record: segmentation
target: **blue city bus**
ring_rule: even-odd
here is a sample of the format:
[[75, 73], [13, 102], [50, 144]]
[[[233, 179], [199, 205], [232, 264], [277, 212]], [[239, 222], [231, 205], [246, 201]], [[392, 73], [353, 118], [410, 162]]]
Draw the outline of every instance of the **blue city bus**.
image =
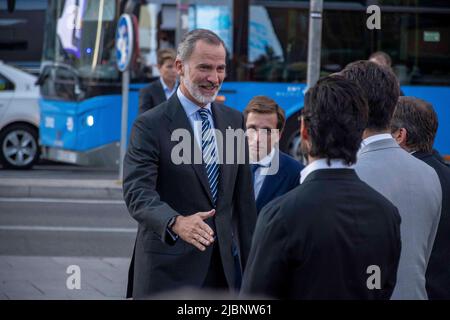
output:
[[[131, 71], [128, 117], [128, 131], [137, 115], [139, 89], [157, 75], [155, 65], [157, 48], [175, 46], [175, 37], [177, 10], [176, 1], [112, 0], [49, 0], [47, 12], [42, 67], [39, 81], [42, 97], [40, 101], [41, 112], [40, 139], [44, 158], [76, 164], [113, 167], [118, 165], [121, 115], [121, 76], [116, 67], [114, 43], [116, 23], [121, 13], [136, 15], [135, 28], [138, 33]], [[228, 55], [228, 76], [222, 87], [219, 98], [228, 106], [242, 110], [254, 95], [269, 95], [286, 110], [287, 122], [280, 145], [281, 149], [299, 157], [298, 112], [302, 106], [306, 79], [309, 12], [309, 1], [257, 0], [194, 0], [189, 3], [189, 28], [208, 28], [219, 34], [226, 44]], [[369, 30], [365, 24], [369, 16], [366, 12], [367, 6], [375, 1], [352, 1], [324, 0], [321, 62], [321, 76], [339, 71], [349, 62], [366, 58], [373, 52], [381, 50], [389, 54], [405, 95], [419, 97], [433, 103], [439, 118], [439, 128], [434, 147], [446, 160], [450, 160], [450, 4], [444, 0], [377, 0], [381, 13], [381, 30]]]

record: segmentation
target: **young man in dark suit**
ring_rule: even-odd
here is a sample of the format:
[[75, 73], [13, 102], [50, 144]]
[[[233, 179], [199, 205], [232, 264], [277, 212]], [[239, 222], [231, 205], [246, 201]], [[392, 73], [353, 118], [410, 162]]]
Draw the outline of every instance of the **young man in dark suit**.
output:
[[295, 187], [299, 185], [300, 177], [300, 171], [305, 167], [297, 161], [278, 149], [278, 145], [285, 123], [285, 117], [284, 110], [272, 99], [265, 96], [256, 96], [250, 100], [243, 112], [246, 120], [247, 135], [249, 140], [249, 148], [255, 195], [257, 210], [257, 214], [268, 203], [274, 199], [286, 193]]
[[[247, 133], [249, 143], [250, 159], [253, 176], [253, 182], [257, 213], [258, 214], [265, 205], [274, 199], [283, 195], [294, 188], [299, 185], [300, 177], [300, 172], [304, 167], [303, 165], [278, 149], [278, 145], [285, 123], [285, 117], [284, 110], [271, 98], [264, 96], [254, 96], [247, 105], [243, 112], [246, 123]], [[237, 250], [234, 250], [237, 274], [241, 275]], [[240, 288], [242, 279], [239, 276], [235, 287]]]
[[356, 154], [362, 139], [362, 133], [367, 123], [368, 115], [367, 101], [356, 84], [339, 76], [331, 76], [323, 79], [307, 92], [301, 123], [302, 149], [307, 156], [309, 164], [301, 173], [301, 185], [267, 205], [259, 215], [248, 263], [244, 275], [242, 289], [243, 294], [261, 294], [280, 299], [389, 299], [394, 288], [401, 247], [400, 236], [400, 217], [396, 208], [385, 198], [358, 178], [352, 166], [356, 160]]
[[173, 49], [167, 48], [158, 50], [157, 57], [157, 66], [160, 73], [160, 77], [152, 82], [144, 88], [140, 90], [139, 101], [139, 114], [151, 109], [165, 101], [176, 91], [177, 85], [177, 74], [175, 68], [176, 53]]
[[417, 158], [423, 161], [435, 170], [439, 178], [442, 190], [442, 206], [440, 219], [435, 239], [426, 271], [426, 288], [429, 300], [446, 300], [450, 299], [450, 193], [450, 168], [438, 157], [433, 153], [433, 146], [438, 126], [438, 118], [431, 104], [423, 100], [412, 97], [400, 97], [391, 124], [391, 128], [392, 134], [402, 148]]
[[[197, 29], [188, 33], [179, 45], [175, 63], [181, 85], [168, 101], [139, 116], [133, 126], [124, 165], [123, 189], [125, 202], [131, 215], [139, 223], [134, 253], [134, 271], [132, 291], [133, 298], [142, 298], [157, 293], [182, 287], [228, 289], [234, 286], [236, 277], [232, 252], [232, 238], [233, 230], [238, 244], [241, 265], [245, 266], [247, 260], [256, 219], [256, 212], [250, 168], [248, 162], [248, 149], [245, 137], [245, 125], [242, 113], [214, 102], [225, 76], [226, 51], [223, 41], [210, 30]], [[238, 137], [239, 143], [229, 145], [235, 138], [221, 140], [219, 136], [226, 137], [229, 130], [243, 134]], [[187, 144], [187, 149], [178, 149], [181, 144]], [[224, 140], [227, 147], [223, 148]]]

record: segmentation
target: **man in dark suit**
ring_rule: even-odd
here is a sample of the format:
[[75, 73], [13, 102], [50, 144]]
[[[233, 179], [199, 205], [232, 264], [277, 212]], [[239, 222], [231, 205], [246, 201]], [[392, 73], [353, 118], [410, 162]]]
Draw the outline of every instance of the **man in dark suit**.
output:
[[165, 101], [176, 91], [177, 85], [177, 74], [175, 68], [176, 53], [173, 49], [167, 48], [158, 50], [157, 57], [157, 66], [160, 73], [160, 77], [152, 82], [148, 85], [140, 90], [139, 101], [139, 114], [140, 114], [160, 104]]
[[[305, 167], [297, 161], [278, 149], [278, 145], [285, 123], [285, 117], [284, 110], [271, 98], [264, 96], [254, 96], [247, 105], [243, 112], [246, 123], [247, 133], [249, 140], [249, 146], [251, 167], [253, 175], [253, 182], [257, 213], [258, 214], [265, 205], [274, 199], [284, 194], [299, 185], [300, 177], [300, 171]], [[233, 252], [236, 260], [236, 271], [238, 275], [236, 288], [240, 288], [242, 282], [237, 249]]]
[[[176, 93], [166, 102], [138, 117], [133, 126], [128, 149], [124, 163], [124, 198], [131, 216], [139, 222], [134, 254], [134, 272], [132, 294], [133, 298], [141, 298], [152, 294], [185, 286], [200, 288], [232, 288], [236, 277], [232, 252], [232, 233], [237, 241], [242, 266], [246, 265], [256, 218], [256, 213], [250, 168], [248, 162], [248, 149], [245, 137], [245, 124], [241, 113], [214, 102], [225, 75], [225, 45], [219, 37], [209, 30], [198, 29], [188, 33], [178, 47], [176, 68], [181, 81]], [[238, 142], [229, 146], [236, 139], [218, 139], [234, 129], [239, 133]], [[227, 147], [223, 149], [222, 140], [226, 140]]]
[[438, 126], [438, 118], [431, 104], [423, 100], [412, 97], [400, 97], [391, 124], [391, 128], [392, 134], [402, 148], [417, 158], [423, 161], [435, 170], [439, 178], [442, 190], [442, 203], [441, 214], [436, 236], [431, 253], [426, 272], [426, 287], [428, 298], [434, 300], [441, 299], [450, 300], [450, 189], [450, 168], [439, 158], [433, 153], [433, 146]]
[[362, 139], [362, 133], [367, 123], [368, 115], [367, 101], [356, 84], [339, 76], [333, 76], [322, 79], [306, 93], [301, 125], [302, 150], [308, 155], [308, 165], [301, 173], [301, 185], [265, 206], [258, 218], [249, 259], [244, 275], [242, 289], [243, 294], [260, 294], [283, 299], [389, 299], [394, 288], [401, 247], [400, 236], [400, 217], [396, 208], [384, 197], [359, 179], [351, 165], [356, 162], [356, 154]]
[[269, 202], [282, 195], [299, 185], [300, 177], [300, 171], [305, 167], [297, 161], [278, 149], [278, 145], [285, 123], [285, 117], [284, 110], [272, 99], [265, 96], [256, 96], [250, 100], [243, 112], [246, 122], [247, 133], [249, 140], [250, 159], [252, 169], [255, 195], [257, 210], [257, 214]]

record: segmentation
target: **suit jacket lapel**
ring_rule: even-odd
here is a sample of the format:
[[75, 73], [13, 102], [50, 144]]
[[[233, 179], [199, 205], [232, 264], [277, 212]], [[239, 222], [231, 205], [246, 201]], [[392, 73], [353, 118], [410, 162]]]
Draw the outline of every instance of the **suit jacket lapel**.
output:
[[168, 102], [168, 107], [166, 113], [171, 120], [170, 128], [172, 132], [177, 129], [185, 129], [189, 131], [191, 139], [191, 157], [190, 161], [191, 165], [202, 185], [210, 201], [213, 205], [213, 201], [210, 189], [209, 183], [203, 163], [196, 164], [194, 160], [194, 154], [196, 153], [200, 155], [200, 160], [202, 154], [201, 150], [195, 138], [193, 130], [189, 120], [176, 94], [173, 94], [170, 98]]
[[283, 172], [281, 166], [278, 173], [274, 175], [268, 175], [265, 177], [259, 193], [256, 200], [256, 204], [258, 209], [258, 211], [262, 209], [262, 204], [267, 203], [266, 199], [272, 199], [274, 194], [276, 193], [279, 188], [280, 183], [284, 180], [285, 176], [285, 172], [284, 171]]

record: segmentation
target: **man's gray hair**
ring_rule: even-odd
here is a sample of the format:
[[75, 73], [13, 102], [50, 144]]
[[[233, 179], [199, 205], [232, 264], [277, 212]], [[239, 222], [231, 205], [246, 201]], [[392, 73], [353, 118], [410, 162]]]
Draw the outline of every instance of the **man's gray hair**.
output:
[[414, 97], [400, 96], [391, 123], [391, 132], [394, 132], [401, 128], [407, 129], [406, 146], [413, 151], [432, 153], [434, 142], [438, 128], [438, 117], [431, 103]]
[[194, 49], [197, 42], [201, 40], [209, 44], [218, 46], [221, 45], [225, 48], [225, 44], [220, 37], [210, 30], [204, 29], [196, 29], [189, 32], [184, 36], [182, 40], [178, 46], [177, 53], [177, 58], [182, 61], [187, 61], [190, 57]]

